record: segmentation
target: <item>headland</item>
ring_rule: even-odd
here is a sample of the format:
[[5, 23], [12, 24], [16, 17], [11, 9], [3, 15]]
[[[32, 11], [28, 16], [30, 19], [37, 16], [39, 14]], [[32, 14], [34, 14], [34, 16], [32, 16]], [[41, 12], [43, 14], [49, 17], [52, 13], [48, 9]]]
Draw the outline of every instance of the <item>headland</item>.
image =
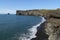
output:
[[16, 11], [16, 15], [23, 15], [36, 16], [42, 16], [47, 20], [42, 24], [41, 25], [40, 29], [37, 28], [38, 32], [36, 34], [37, 37], [30, 40], [60, 40], [60, 9], [51, 10], [43, 9], [41, 10], [35, 9], [33, 10], [18, 10]]

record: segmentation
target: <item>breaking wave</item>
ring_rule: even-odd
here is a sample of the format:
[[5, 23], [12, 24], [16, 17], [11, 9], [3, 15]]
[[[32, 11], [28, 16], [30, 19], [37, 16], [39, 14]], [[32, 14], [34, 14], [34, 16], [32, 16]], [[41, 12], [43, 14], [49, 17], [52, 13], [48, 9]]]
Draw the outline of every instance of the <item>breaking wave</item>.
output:
[[36, 35], [35, 35], [37, 32], [37, 27], [38, 27], [47, 20], [44, 19], [44, 17], [42, 17], [42, 21], [36, 25], [35, 25], [31, 28], [28, 29], [28, 33], [26, 34], [21, 34], [21, 36], [17, 39], [22, 40], [31, 40], [31, 39], [36, 37]]

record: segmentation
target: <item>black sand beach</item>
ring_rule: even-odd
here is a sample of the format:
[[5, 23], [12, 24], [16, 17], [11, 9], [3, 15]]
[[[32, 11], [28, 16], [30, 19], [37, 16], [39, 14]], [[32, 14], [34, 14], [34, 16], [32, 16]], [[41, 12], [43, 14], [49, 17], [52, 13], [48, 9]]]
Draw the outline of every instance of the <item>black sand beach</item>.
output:
[[36, 35], [37, 37], [30, 40], [48, 40], [48, 34], [47, 36], [44, 30], [45, 22], [41, 24], [40, 27], [37, 28], [37, 32]]

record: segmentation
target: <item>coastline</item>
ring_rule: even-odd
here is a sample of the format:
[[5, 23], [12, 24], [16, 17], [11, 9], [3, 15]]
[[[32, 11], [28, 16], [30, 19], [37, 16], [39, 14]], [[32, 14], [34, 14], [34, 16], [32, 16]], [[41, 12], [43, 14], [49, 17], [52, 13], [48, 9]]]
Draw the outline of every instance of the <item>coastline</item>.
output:
[[37, 27], [37, 31], [35, 35], [36, 35], [36, 38], [32, 38], [31, 40], [48, 40], [48, 36], [45, 31], [44, 29], [46, 28], [44, 27], [46, 22], [45, 18], [43, 17], [42, 16], [42, 21], [40, 25], [40, 26]]
[[[57, 10], [25, 10], [27, 11], [18, 10], [16, 11], [16, 15], [23, 15], [36, 16], [41, 16], [45, 18], [46, 20], [47, 21], [43, 23], [39, 26], [41, 27], [36, 29], [38, 30], [36, 34], [37, 37], [30, 40], [60, 40], [60, 9], [55, 9]], [[48, 36], [49, 37], [46, 36], [47, 34]]]
[[46, 22], [45, 22], [41, 24], [37, 29], [36, 37], [37, 36], [36, 38], [32, 38], [31, 40], [48, 40], [48, 36], [45, 32], [44, 27]]

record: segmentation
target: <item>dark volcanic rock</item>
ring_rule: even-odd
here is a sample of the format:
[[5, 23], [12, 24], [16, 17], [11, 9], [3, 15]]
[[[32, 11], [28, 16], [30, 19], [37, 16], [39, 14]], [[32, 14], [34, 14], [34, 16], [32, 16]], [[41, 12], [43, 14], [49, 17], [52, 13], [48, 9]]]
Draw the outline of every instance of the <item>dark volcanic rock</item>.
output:
[[40, 25], [41, 26], [37, 28], [37, 32], [36, 35], [37, 37], [30, 40], [48, 40], [48, 35], [46, 34], [44, 29], [45, 23], [44, 23]]

